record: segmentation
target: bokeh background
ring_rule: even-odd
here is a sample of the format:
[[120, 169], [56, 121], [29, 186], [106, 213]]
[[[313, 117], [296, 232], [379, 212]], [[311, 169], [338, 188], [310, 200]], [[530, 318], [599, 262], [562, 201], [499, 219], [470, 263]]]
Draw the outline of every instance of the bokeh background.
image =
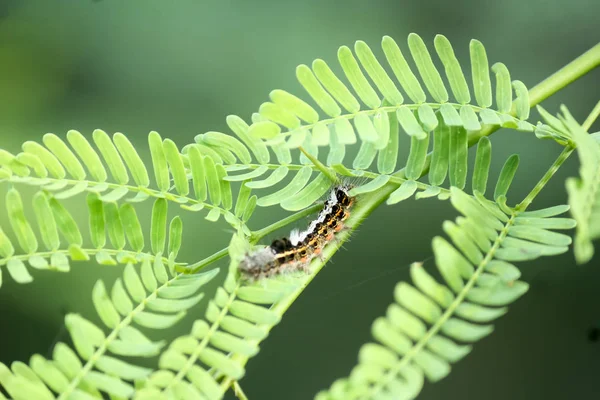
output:
[[[236, 114], [248, 119], [273, 89], [280, 88], [305, 96], [294, 77], [295, 66], [320, 58], [335, 65], [337, 48], [364, 39], [380, 56], [379, 43], [383, 35], [393, 36], [405, 50], [409, 32], [421, 34], [431, 51], [434, 34], [441, 33], [449, 37], [464, 68], [468, 66], [468, 41], [475, 37], [485, 44], [490, 62], [503, 61], [514, 79], [520, 79], [530, 88], [599, 41], [600, 1], [586, 0], [428, 1], [218, 1], [26, 0], [1, 0], [0, 5], [0, 147], [16, 153], [25, 140], [41, 140], [43, 133], [52, 132], [64, 137], [68, 129], [77, 129], [89, 137], [93, 129], [126, 133], [147, 160], [146, 135], [153, 129], [182, 146], [193, 141], [194, 135], [211, 130], [226, 132], [225, 115]], [[365, 223], [297, 301], [264, 343], [258, 356], [250, 361], [242, 385], [250, 399], [307, 399], [339, 377], [346, 376], [355, 363], [359, 346], [370, 339], [370, 323], [386, 311], [396, 282], [408, 279], [408, 266], [412, 261], [427, 260], [425, 267], [432, 269], [430, 240], [441, 232], [441, 222], [457, 216], [448, 203], [430, 199], [380, 207]], [[576, 266], [571, 253], [518, 265], [531, 288], [496, 325], [495, 333], [476, 344], [472, 353], [454, 367], [450, 376], [437, 384], [426, 384], [420, 398], [511, 399], [597, 398], [600, 393], [600, 343], [594, 329], [600, 329], [600, 265], [598, 255], [588, 265]], [[91, 303], [91, 287], [100, 276], [109, 286], [123, 269], [78, 263], [69, 274], [33, 271], [34, 283], [17, 286], [6, 274], [0, 293], [0, 361], [27, 360], [33, 353], [49, 354], [55, 340], [69, 340], [62, 326], [64, 312], [77, 312], [97, 322]], [[521, 156], [521, 165], [508, 199], [511, 204], [521, 200], [561, 150], [555, 143], [537, 140], [533, 135], [503, 130], [493, 134], [492, 176], [497, 176], [504, 159], [514, 152]], [[184, 243], [179, 260], [192, 263], [227, 245], [231, 232], [224, 223], [209, 224], [200, 214], [184, 214]], [[600, 71], [595, 70], [542, 104], [554, 114], [562, 102], [581, 121], [600, 98]], [[577, 158], [572, 157], [533, 204], [534, 209], [567, 202], [563, 180], [577, 174]], [[276, 207], [258, 210], [250, 226], [257, 229], [287, 214]], [[150, 334], [152, 338], [182, 334], [189, 322], [203, 314], [203, 304], [173, 331]], [[84, 229], [86, 214], [82, 196], [71, 202]], [[3, 206], [0, 224], [8, 224]], [[149, 212], [150, 201], [138, 213]], [[7, 190], [0, 187], [0, 200]]]

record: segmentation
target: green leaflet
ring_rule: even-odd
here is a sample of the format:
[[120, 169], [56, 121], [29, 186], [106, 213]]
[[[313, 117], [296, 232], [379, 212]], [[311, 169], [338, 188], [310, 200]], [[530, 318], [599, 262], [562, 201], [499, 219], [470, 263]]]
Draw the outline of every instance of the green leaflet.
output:
[[249, 201], [252, 189], [245, 184], [247, 182], [243, 182], [240, 186], [239, 192], [237, 197], [235, 206], [234, 211], [234, 215], [239, 218], [242, 217], [243, 214]]
[[439, 111], [443, 118], [445, 124], [451, 127], [460, 127], [463, 125], [463, 121], [458, 112], [452, 105], [446, 103], [441, 105]]
[[123, 204], [120, 208], [120, 213], [122, 222], [127, 239], [132, 249], [137, 252], [142, 252], [144, 245], [144, 238], [142, 229], [134, 207], [130, 204]]
[[221, 202], [221, 186], [219, 181], [219, 177], [217, 171], [214, 161], [209, 157], [204, 157], [203, 160], [204, 174], [206, 178], [207, 187], [210, 194], [210, 199], [213, 204], [217, 207]]
[[38, 243], [32, 228], [25, 216], [22, 201], [19, 193], [16, 189], [12, 188], [6, 193], [6, 207], [9, 221], [18, 241], [19, 245], [24, 252], [28, 254], [35, 252], [38, 246]]
[[369, 168], [373, 161], [377, 153], [374, 143], [364, 141], [362, 144], [357, 155], [354, 160], [352, 165], [354, 169], [361, 170]]
[[426, 96], [421, 87], [419, 82], [406, 61], [400, 49], [394, 40], [388, 36], [384, 36], [382, 40], [382, 47], [385, 54], [386, 58], [402, 87], [414, 103], [422, 103], [426, 101]]
[[166, 241], [166, 232], [168, 202], [164, 199], [159, 198], [155, 200], [152, 211], [150, 237], [151, 235], [151, 246], [153, 254], [158, 254], [163, 252]]
[[473, 108], [467, 105], [465, 105], [460, 107], [460, 118], [462, 122], [462, 126], [468, 131], [478, 131], [482, 128], [478, 118]]
[[158, 187], [161, 192], [166, 192], [169, 188], [169, 172], [164, 150], [162, 138], [158, 132], [152, 131], [148, 137], [148, 142], [152, 160], [154, 171], [155, 179]]
[[[396, 113], [389, 113], [389, 128], [388, 141], [385, 147], [378, 152], [377, 168], [380, 174], [391, 174], [395, 170], [398, 158], [399, 136], [399, 126]], [[341, 158], [338, 163], [342, 162]]]
[[411, 33], [408, 38], [408, 45], [418, 70], [428, 90], [436, 102], [443, 103], [448, 101], [448, 95], [440, 75], [434, 65], [430, 55], [422, 39], [418, 35]]
[[125, 236], [120, 214], [116, 203], [103, 203], [104, 213], [104, 222], [107, 228], [107, 232], [111, 243], [114, 247], [118, 249], [122, 249], [125, 245]]
[[423, 129], [413, 114], [408, 107], [403, 106], [398, 108], [397, 113], [398, 122], [399, 122], [403, 129], [409, 136], [413, 136], [419, 139], [424, 139], [427, 134]]
[[502, 169], [498, 180], [496, 186], [494, 193], [494, 199], [498, 200], [499, 196], [505, 196], [511, 184], [519, 164], [519, 159], [518, 155], [514, 154], [508, 158], [504, 165]]
[[405, 169], [406, 178], [410, 180], [415, 180], [420, 178], [426, 160], [427, 152], [429, 145], [429, 136], [430, 135], [426, 134], [425, 138], [419, 139], [415, 136], [411, 137], [411, 142], [410, 151]]
[[408, 198], [414, 194], [417, 189], [417, 185], [415, 181], [411, 180], [406, 180], [408, 181], [403, 182], [400, 187], [393, 192], [389, 197], [386, 202], [388, 205], [395, 204], [399, 202]]
[[133, 146], [126, 136], [118, 132], [113, 135], [113, 140], [116, 147], [121, 155], [138, 186], [147, 187], [149, 184], [149, 178], [144, 164]]
[[357, 41], [355, 44], [355, 52], [368, 74], [384, 97], [390, 104], [395, 105], [402, 104], [404, 100], [402, 96], [379, 62], [377, 60], [372, 51], [366, 43], [362, 41]]
[[487, 56], [484, 48], [481, 42], [473, 39], [470, 43], [471, 68], [472, 72], [472, 79], [475, 95], [478, 105], [485, 108], [491, 106], [492, 102], [491, 85], [489, 74], [489, 68]]
[[100, 248], [104, 247], [106, 240], [105, 233], [104, 210], [103, 204], [102, 202], [95, 193], [89, 193], [86, 199], [88, 207], [90, 234], [91, 241], [95, 248]]
[[346, 45], [339, 48], [337, 56], [339, 63], [343, 70], [345, 75], [353, 88], [360, 98], [369, 108], [374, 109], [381, 105], [381, 101], [378, 96], [365, 77], [351, 51]]
[[47, 250], [55, 251], [60, 246], [60, 242], [56, 222], [54, 218], [48, 218], [53, 214], [47, 196], [42, 192], [37, 192], [33, 198], [33, 205], [42, 240]]
[[498, 111], [502, 113], [506, 113], [510, 112], [512, 105], [512, 89], [511, 85], [510, 74], [506, 66], [502, 63], [496, 63], [492, 66], [492, 70], [495, 74], [496, 78], [496, 100]]
[[266, 145], [261, 141], [251, 137], [248, 133], [249, 128], [246, 122], [243, 121], [240, 117], [233, 115], [229, 115], [226, 119], [228, 126], [252, 152], [259, 163], [264, 164], [268, 162], [270, 158]]
[[236, 155], [242, 163], [248, 164], [252, 161], [250, 154], [248, 150], [241, 142], [234, 138], [228, 135], [218, 132], [213, 132], [211, 131], [204, 134], [196, 136], [195, 140], [198, 141], [198, 136], [200, 136], [201, 141], [205, 143], [213, 148], [221, 147], [225, 147]]
[[375, 142], [375, 147], [377, 150], [381, 150], [385, 148], [389, 145], [390, 127], [390, 120], [387, 112], [382, 112], [377, 113], [373, 118], [373, 125], [377, 133], [378, 138], [376, 144]]
[[327, 166], [330, 166], [343, 163], [343, 160], [345, 156], [345, 145], [339, 142], [337, 130], [329, 130], [330, 140], [330, 150], [327, 159]]
[[516, 80], [512, 82], [512, 84], [516, 94], [516, 107], [517, 117], [522, 120], [528, 119], [530, 110], [529, 93], [526, 87], [523, 82]]
[[354, 119], [354, 123], [359, 136], [363, 142], [376, 142], [378, 138], [378, 134], [370, 118], [365, 114], [358, 114]]
[[281, 207], [290, 211], [296, 211], [301, 210], [309, 206], [319, 199], [331, 186], [332, 183], [326, 175], [320, 173], [313, 181], [293, 196], [285, 199], [281, 203]]
[[308, 66], [304, 65], [299, 65], [296, 70], [296, 76], [299, 82], [326, 114], [332, 117], [337, 116], [341, 114], [341, 110], [333, 98], [323, 88]]
[[263, 165], [264, 166], [259, 166], [258, 168], [247, 173], [233, 176], [225, 176], [223, 179], [230, 182], [243, 181], [253, 179], [262, 175], [268, 171], [269, 169], [268, 167]]
[[433, 151], [430, 168], [429, 176], [428, 178], [431, 185], [438, 186], [442, 184], [445, 180], [448, 168], [450, 149], [450, 136], [452, 132], [451, 128], [445, 124], [440, 113], [436, 114], [439, 123], [435, 129], [433, 135]]
[[327, 125], [323, 123], [316, 123], [312, 130], [312, 134], [310, 138], [311, 143], [316, 146], [327, 146], [329, 143], [329, 135], [330, 131]]
[[490, 140], [486, 137], [482, 137], [478, 143], [472, 180], [472, 188], [473, 192], [477, 191], [483, 194], [486, 192], [489, 169], [491, 162], [491, 145]]
[[391, 177], [386, 175], [382, 175], [365, 184], [358, 187], [353, 188], [349, 193], [351, 196], [355, 196], [361, 194], [372, 192], [380, 188], [386, 184]]
[[207, 188], [204, 169], [204, 163], [203, 158], [199, 150], [196, 146], [191, 146], [188, 152], [190, 167], [192, 174], [193, 185], [195, 196], [197, 200], [202, 201], [206, 200], [207, 196]]
[[450, 43], [446, 37], [442, 35], [436, 35], [434, 42], [436, 51], [445, 68], [446, 74], [453, 93], [458, 103], [463, 104], [469, 103], [471, 99], [468, 87], [463, 73], [459, 63], [455, 56], [454, 51]]
[[82, 165], [73, 153], [59, 137], [53, 134], [47, 134], [43, 136], [43, 141], [47, 148], [51, 150], [54, 155], [59, 159], [66, 168], [70, 175], [72, 176], [77, 180], [81, 180], [85, 179], [86, 175]]
[[[46, 168], [40, 159], [36, 155], [28, 153], [19, 153], [16, 158], [17, 161], [33, 169], [38, 177], [42, 178], [46, 178], [48, 174]], [[12, 166], [14, 161], [12, 160], [6, 163]]]
[[30, 141], [27, 141], [22, 145], [23, 151], [37, 157], [43, 164], [50, 174], [54, 177], [60, 179], [62, 179], [67, 175], [63, 167], [56, 157], [49, 151], [38, 143]]
[[[272, 121], [284, 126], [289, 129], [293, 129], [299, 126], [300, 122], [298, 118], [292, 113], [288, 111], [283, 107], [279, 105], [274, 103], [267, 102], [262, 104], [259, 109], [259, 114], [265, 118]], [[226, 135], [224, 135], [218, 139], [223, 139], [223, 143], [226, 143], [227, 139], [225, 139]]]
[[129, 179], [125, 166], [110, 137], [102, 130], [96, 129], [93, 133], [93, 139], [104, 159], [113, 177], [119, 184], [124, 185], [128, 183]]
[[352, 144], [356, 143], [356, 136], [353, 129], [352, 125], [348, 119], [338, 119], [334, 124], [335, 132], [340, 144]]
[[181, 195], [186, 197], [189, 192], [189, 185], [182, 158], [176, 145], [171, 139], [165, 139], [162, 144], [165, 157], [174, 180], [176, 190]]
[[291, 94], [282, 90], [274, 90], [269, 95], [272, 101], [293, 113], [307, 123], [314, 123], [318, 121], [319, 117], [317, 112], [312, 107], [302, 100]]
[[357, 113], [360, 109], [360, 105], [356, 99], [340, 79], [333, 73], [329, 67], [323, 60], [318, 59], [313, 62], [312, 67], [313, 71], [321, 83], [344, 108], [350, 113]]
[[466, 130], [462, 128], [456, 128], [452, 127], [450, 131], [449, 150], [449, 172], [450, 184], [461, 189], [465, 187], [468, 168], [468, 136]]
[[270, 187], [276, 184], [282, 180], [288, 174], [289, 170], [286, 166], [281, 166], [274, 170], [269, 177], [263, 180], [255, 181], [246, 183], [245, 185], [253, 189], [260, 189]]
[[279, 125], [269, 121], [261, 121], [252, 124], [248, 131], [248, 135], [253, 138], [260, 139], [271, 139], [279, 135], [281, 131]]
[[228, 210], [232, 208], [233, 202], [232, 198], [231, 185], [228, 181], [224, 179], [227, 175], [225, 168], [221, 164], [217, 164], [216, 167], [217, 177], [219, 181], [221, 195], [222, 197], [221, 202], [225, 210]]
[[312, 172], [312, 168], [306, 166], [301, 169], [287, 186], [269, 195], [263, 197], [258, 200], [257, 204], [262, 207], [270, 206], [279, 203], [285, 199], [291, 197], [300, 191], [306, 184], [310, 178]]
[[180, 217], [176, 215], [171, 221], [169, 229], [169, 237], [168, 254], [172, 254], [176, 257], [181, 246], [182, 238], [182, 221]]
[[435, 113], [430, 105], [426, 104], [419, 105], [417, 112], [419, 121], [423, 128], [426, 132], [430, 132], [434, 130], [438, 125], [438, 119]]

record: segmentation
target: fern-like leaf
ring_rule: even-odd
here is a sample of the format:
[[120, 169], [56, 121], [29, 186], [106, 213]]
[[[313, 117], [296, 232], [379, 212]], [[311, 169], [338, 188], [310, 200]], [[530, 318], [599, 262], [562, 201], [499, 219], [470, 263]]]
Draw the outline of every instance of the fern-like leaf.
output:
[[[397, 85], [365, 42], [358, 41], [353, 51], [344, 46], [339, 49], [338, 58], [349, 86], [322, 59], [315, 60], [310, 67], [302, 65], [297, 68], [296, 77], [312, 99], [327, 116], [320, 118], [317, 109], [295, 96], [279, 89], [270, 93], [271, 101], [261, 104], [259, 112], [252, 115], [252, 124], [248, 126], [236, 116], [229, 119], [230, 125], [248, 146], [260, 146], [262, 154], [266, 145], [272, 148], [282, 166], [266, 164], [266, 154], [263, 162], [251, 166], [252, 171], [224, 178], [229, 181], [239, 181], [261, 177], [270, 170], [278, 168], [271, 176], [256, 183], [246, 183], [256, 189], [267, 189], [280, 182], [287, 173], [292, 175], [286, 186], [258, 197], [258, 206], [281, 205], [284, 209], [295, 211], [311, 203], [325, 191], [326, 179], [314, 164], [322, 147], [329, 147], [326, 166], [339, 174], [377, 180], [375, 184], [355, 190], [357, 194], [375, 190], [385, 179], [401, 185], [397, 193], [390, 197], [389, 203], [400, 201], [416, 193], [418, 198], [435, 196], [448, 199], [448, 191], [439, 187], [448, 176], [451, 185], [463, 188], [466, 182], [469, 132], [481, 130], [485, 126], [494, 125], [534, 132], [534, 126], [528, 122], [528, 93], [521, 81], [512, 81], [505, 64], [495, 63], [491, 69], [496, 79], [496, 88], [492, 88], [489, 64], [483, 44], [474, 40], [470, 46], [472, 85], [477, 104], [471, 104], [471, 93], [466, 78], [450, 43], [444, 36], [439, 35], [434, 39], [435, 50], [444, 67], [444, 71], [438, 71], [424, 42], [418, 35], [411, 34], [408, 39], [409, 51], [417, 67], [416, 73], [411, 69], [398, 45], [389, 37], [383, 38], [382, 47], [387, 61], [397, 79]], [[411, 138], [410, 153], [402, 174], [389, 175], [396, 170], [400, 127]], [[359, 141], [360, 147], [350, 169], [343, 166], [346, 147]], [[289, 149], [301, 147], [304, 151], [300, 157], [300, 165], [291, 163]], [[417, 180], [427, 169], [431, 170], [430, 185], [407, 182]], [[378, 173], [368, 171], [376, 159]], [[447, 89], [442, 79], [444, 73], [451, 86]], [[513, 94], [515, 99], [516, 118], [512, 116]], [[496, 108], [490, 109], [495, 92]], [[406, 103], [403, 90], [413, 103]], [[454, 96], [456, 102], [450, 102], [449, 90]], [[433, 153], [427, 155], [432, 141]], [[425, 90], [432, 96], [429, 103]], [[313, 157], [313, 163], [304, 153]]]
[[572, 116], [566, 107], [561, 107], [562, 115], [555, 121], [556, 125], [561, 124], [572, 139], [576, 147], [580, 161], [580, 177], [567, 179], [566, 184], [571, 212], [577, 223], [577, 228], [574, 247], [575, 257], [578, 263], [584, 263], [590, 260], [595, 252], [592, 240], [600, 238], [600, 143], [593, 138]]
[[[36, 186], [55, 199], [63, 200], [85, 192], [98, 194], [99, 200], [105, 203], [124, 201], [131, 203], [143, 202], [150, 197], [163, 198], [177, 203], [187, 210], [198, 211], [207, 208], [218, 218], [222, 215], [229, 224], [247, 231], [243, 220], [229, 211], [233, 205], [229, 181], [223, 179], [227, 175], [223, 162], [234, 164], [238, 162], [251, 162], [249, 152], [243, 144], [232, 137], [214, 132], [201, 135], [197, 144], [186, 146], [182, 155], [175, 143], [169, 139], [163, 140], [157, 132], [151, 132], [148, 138], [149, 148], [153, 164], [156, 189], [150, 188], [149, 172], [140, 155], [131, 142], [121, 133], [114, 134], [112, 138], [104, 131], [94, 130], [92, 137], [98, 151], [94, 150], [89, 141], [79, 132], [72, 130], [67, 133], [67, 140], [70, 146], [54, 133], [45, 135], [42, 144], [31, 141], [24, 143], [22, 153], [14, 155], [5, 150], [0, 150], [0, 181]], [[187, 170], [191, 170], [195, 198], [189, 197], [190, 187]], [[106, 164], [113, 180], [108, 180]], [[87, 176], [84, 166], [92, 177]], [[174, 186], [169, 186], [172, 178]], [[206, 201], [209, 193], [211, 201]]]
[[[525, 121], [529, 115], [519, 107], [518, 119], [509, 114], [512, 101], [512, 89], [508, 71], [502, 63], [495, 63], [492, 69], [497, 79], [497, 110], [490, 109], [492, 102], [492, 91], [487, 57], [482, 44], [474, 39], [471, 43], [471, 68], [473, 76], [472, 82], [478, 105], [469, 105], [471, 99], [466, 79], [449, 41], [442, 35], [437, 35], [434, 42], [436, 51], [444, 67], [456, 103], [449, 103], [448, 92], [425, 44], [417, 34], [411, 34], [408, 39], [409, 49], [419, 74], [433, 101], [429, 104], [416, 74], [412, 71], [397, 44], [389, 37], [384, 37], [382, 44], [386, 59], [398, 81], [400, 88], [387, 74], [368, 45], [361, 41], [356, 42], [354, 49], [358, 61], [347, 46], [341, 47], [338, 53], [338, 59], [351, 88], [332, 72], [324, 61], [316, 59], [311, 68], [302, 64], [296, 72], [299, 81], [313, 100], [329, 118], [319, 121], [318, 112], [307, 103], [288, 93], [280, 90], [273, 91], [270, 96], [272, 102], [263, 104], [259, 111], [263, 119], [248, 128], [254, 138], [271, 139], [266, 143], [276, 147], [283, 146], [282, 140], [271, 140], [283, 134], [287, 141], [287, 147], [296, 147], [305, 143], [308, 137], [322, 147], [330, 144], [329, 138], [336, 136], [340, 144], [353, 144], [357, 139], [350, 122], [354, 122], [354, 127], [364, 145], [369, 142], [378, 150], [383, 150], [388, 144], [374, 126], [376, 118], [383, 113], [394, 113], [407, 134], [423, 139], [426, 132], [431, 131], [437, 124], [431, 117], [434, 110], [440, 110], [448, 126], [460, 126], [468, 130], [480, 130], [481, 124], [498, 125], [532, 131], [534, 127]], [[514, 89], [519, 102], [527, 100], [522, 84], [515, 80]], [[405, 104], [400, 89], [404, 90], [413, 102]], [[361, 67], [376, 86], [369, 83]], [[343, 114], [340, 105], [349, 113]], [[360, 100], [366, 108], [361, 110]], [[321, 134], [324, 128], [330, 133]], [[382, 94], [384, 102], [379, 99]]]
[[449, 374], [452, 365], [470, 352], [471, 344], [493, 332], [492, 321], [505, 313], [507, 306], [526, 292], [529, 285], [519, 280], [520, 272], [512, 263], [565, 252], [571, 242], [570, 237], [547, 229], [568, 229], [574, 226], [573, 219], [552, 217], [568, 210], [566, 205], [530, 212], [521, 212], [506, 208], [502, 194], [499, 202], [489, 201], [476, 191], [475, 199], [454, 186], [451, 190], [451, 203], [463, 215], [454, 222], [446, 221], [442, 227], [451, 240], [435, 237], [432, 244], [436, 265], [446, 284], [439, 284], [418, 262], [411, 266], [412, 285], [402, 282], [397, 285], [394, 293], [395, 301], [388, 309], [386, 316], [377, 319], [372, 326], [372, 333], [377, 342], [365, 344], [359, 352], [359, 363], [348, 377], [335, 382], [328, 391], [323, 391], [316, 396], [316, 400], [339, 399], [371, 399], [380, 398], [409, 399], [416, 397], [422, 388], [425, 378], [434, 383]]
[[99, 318], [110, 332], [107, 336], [104, 329], [77, 314], [68, 314], [65, 318], [65, 323], [71, 337], [75, 350], [63, 343], [56, 343], [51, 361], [38, 354], [31, 356], [29, 365], [15, 361], [9, 368], [0, 362], [0, 385], [15, 399], [83, 399], [102, 398], [102, 392], [114, 398], [131, 398], [135, 392], [132, 382], [146, 379], [152, 370], [123, 360], [124, 357], [153, 357], [160, 353], [166, 341], [152, 342], [134, 324], [146, 329], [165, 329], [171, 327], [202, 299], [203, 293], [197, 293], [202, 286], [216, 276], [218, 269], [191, 276], [169, 273], [161, 256], [143, 258], [139, 271], [129, 262], [124, 270], [122, 278], [117, 279], [109, 293], [101, 279], [97, 281], [92, 292], [92, 299]]
[[[89, 193], [87, 197], [89, 220], [89, 228], [92, 247], [84, 246], [81, 231], [73, 216], [57, 199], [42, 190], [33, 195], [32, 203], [38, 230], [38, 235], [25, 215], [25, 209], [18, 189], [12, 188], [6, 193], [6, 204], [11, 231], [17, 239], [15, 244], [8, 235], [9, 230], [0, 228], [0, 267], [5, 266], [10, 276], [18, 283], [29, 283], [33, 279], [27, 268], [25, 262], [35, 269], [68, 272], [70, 268], [70, 261], [89, 260], [92, 256], [100, 265], [111, 265], [132, 263], [136, 264], [146, 259], [158, 256], [173, 269], [175, 265], [174, 260], [181, 245], [181, 222], [178, 216], [171, 224], [168, 252], [164, 251], [166, 236], [166, 222], [167, 200], [160, 198], [156, 199], [152, 214], [151, 239], [151, 250], [147, 250], [139, 218], [133, 206], [127, 202], [119, 206], [113, 202], [102, 202], [97, 194]], [[0, 285], [2, 281], [2, 269], [0, 269]], [[110, 244], [106, 244], [108, 235]], [[39, 234], [41, 244], [37, 239]], [[163, 252], [167, 257], [162, 257]]]
[[280, 321], [280, 315], [273, 308], [299, 287], [297, 282], [274, 279], [270, 279], [263, 283], [243, 283], [236, 278], [236, 269], [240, 259], [247, 249], [247, 244], [241, 236], [234, 235], [229, 249], [232, 260], [229, 273], [223, 286], [217, 289], [215, 296], [209, 303], [204, 319], [195, 321], [190, 334], [176, 339], [160, 356], [158, 370], [151, 374], [143, 388], [137, 392], [136, 399], [158, 399], [181, 398], [181, 393], [188, 393], [189, 398], [221, 399], [229, 385], [222, 382], [231, 382], [242, 378], [245, 372], [244, 365], [247, 360], [258, 353], [258, 345], [267, 335], [270, 329]]

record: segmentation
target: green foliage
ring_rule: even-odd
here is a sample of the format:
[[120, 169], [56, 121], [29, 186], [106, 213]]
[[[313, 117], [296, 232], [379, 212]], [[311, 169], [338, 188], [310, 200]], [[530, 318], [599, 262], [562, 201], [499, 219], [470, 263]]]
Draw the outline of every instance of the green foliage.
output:
[[[560, 121], [569, 133], [577, 147], [577, 151], [580, 159], [580, 178], [567, 178], [566, 187], [569, 197], [569, 202], [574, 217], [577, 222], [577, 229], [574, 250], [577, 263], [584, 263], [590, 260], [594, 253], [592, 240], [600, 238], [600, 144], [578, 124], [564, 105], [561, 109], [563, 114], [559, 115]], [[600, 102], [596, 107], [596, 113], [599, 109]]]
[[174, 325], [203, 298], [204, 293], [197, 293], [202, 286], [215, 277], [218, 269], [195, 275], [170, 274], [158, 254], [155, 258], [148, 257], [143, 259], [138, 272], [130, 261], [124, 269], [122, 278], [117, 279], [109, 294], [102, 280], [97, 281], [92, 292], [92, 298], [98, 317], [110, 332], [107, 336], [102, 328], [78, 314], [69, 314], [64, 318], [74, 346], [74, 350], [65, 343], [58, 343], [54, 348], [51, 361], [38, 354], [32, 356], [28, 365], [20, 362], [13, 362], [10, 369], [0, 362], [0, 383], [14, 399], [57, 399], [78, 398], [85, 399], [102, 398], [100, 393], [106, 393], [115, 398], [129, 398], [135, 394], [134, 386], [127, 382], [147, 379], [152, 370], [121, 359], [125, 357], [154, 357], [160, 353], [166, 341], [152, 342], [133, 324], [146, 329], [165, 329]]
[[413, 398], [418, 395], [426, 378], [433, 383], [450, 374], [451, 365], [466, 356], [472, 350], [472, 344], [493, 332], [492, 321], [506, 313], [508, 305], [528, 291], [528, 284], [518, 280], [520, 272], [512, 263], [566, 252], [572, 241], [569, 236], [541, 228], [551, 226], [557, 229], [570, 229], [574, 224], [571, 219], [551, 217], [569, 210], [564, 206], [530, 212], [507, 210], [503, 204], [489, 201], [476, 191], [474, 199], [453, 186], [451, 198], [452, 205], [463, 215], [454, 222], [446, 221], [442, 227], [452, 242], [440, 237], [434, 237], [432, 244], [436, 265], [446, 284], [439, 284], [418, 262], [411, 266], [412, 285], [401, 281], [394, 290], [395, 302], [388, 308], [386, 316], [376, 319], [372, 326], [372, 333], [377, 343], [364, 344], [359, 353], [359, 362], [348, 377], [334, 382], [329, 390], [318, 393], [316, 400], [338, 399]]
[[[444, 71], [438, 70], [424, 41], [416, 33], [408, 36], [408, 49], [415, 71], [393, 38], [382, 38], [385, 67], [365, 42], [355, 42], [354, 51], [343, 45], [337, 55], [344, 77], [338, 77], [322, 59], [298, 67], [295, 74], [314, 105], [282, 90], [274, 90], [248, 122], [232, 114], [225, 120], [233, 135], [211, 131], [195, 136], [195, 142], [182, 147], [152, 131], [148, 136], [148, 163], [124, 134], [93, 131], [92, 143], [78, 131], [68, 131], [65, 141], [53, 133], [43, 136], [43, 144], [27, 141], [17, 155], [0, 149], [0, 184], [7, 184], [6, 205], [9, 225], [0, 227], [0, 285], [4, 266], [13, 279], [21, 284], [33, 280], [24, 262], [35, 268], [67, 272], [72, 260], [94, 260], [103, 265], [124, 264], [123, 275], [110, 286], [97, 280], [91, 295], [102, 327], [75, 313], [64, 319], [74, 345], [56, 344], [51, 361], [36, 354], [26, 363], [0, 364], [0, 385], [15, 399], [124, 399], [219, 399], [245, 375], [245, 363], [259, 352], [259, 345], [297, 297], [358, 225], [381, 203], [395, 204], [410, 197], [448, 199], [461, 216], [442, 225], [449, 239], [435, 237], [431, 246], [444, 283], [438, 283], [419, 263], [411, 266], [412, 285], [400, 281], [394, 293], [395, 301], [371, 329], [376, 342], [364, 345], [352, 373], [317, 395], [317, 399], [415, 398], [426, 379], [435, 382], [450, 373], [451, 365], [466, 356], [474, 343], [492, 332], [491, 322], [505, 313], [508, 306], [529, 289], [512, 263], [565, 253], [571, 244], [570, 236], [552, 231], [577, 227], [574, 252], [579, 263], [589, 260], [593, 253], [592, 241], [600, 236], [600, 148], [596, 137], [585, 132], [600, 112], [600, 104], [581, 127], [564, 108], [558, 119], [539, 107], [544, 123], [529, 123], [530, 94], [522, 82], [512, 79], [504, 63], [490, 66], [484, 46], [474, 39], [469, 45], [471, 77], [465, 75], [449, 41], [442, 35], [435, 36], [434, 47]], [[252, 282], [240, 280], [236, 266], [262, 237], [321, 208], [317, 203], [338, 175], [362, 179], [350, 192], [359, 199], [338, 242], [324, 247], [322, 258], [313, 261], [310, 272]], [[487, 198], [492, 146], [487, 136], [500, 127], [535, 133], [538, 138], [553, 140], [566, 148], [529, 195], [515, 207], [507, 205], [507, 195], [519, 163], [518, 155], [509, 156], [497, 178], [492, 201]], [[236, 230], [229, 247], [189, 266], [176, 261], [183, 240], [183, 220], [178, 214], [169, 221], [168, 212], [173, 203], [192, 213], [207, 209], [205, 219], [214, 223], [222, 218]], [[201, 290], [219, 271], [198, 272], [228, 254], [231, 262], [225, 280], [208, 303], [204, 316], [193, 323], [187, 335], [154, 343], [141, 332], [145, 329], [165, 329], [174, 325], [206, 295]], [[556, 217], [570, 208], [562, 205], [530, 212], [525, 210], [576, 146], [581, 159], [581, 177], [566, 182], [573, 219]], [[246, 226], [256, 207], [277, 206], [297, 213], [255, 232]], [[91, 246], [85, 245], [79, 225], [64, 201], [85, 193]], [[153, 197], [149, 234], [145, 236], [136, 205]], [[37, 188], [31, 200], [36, 225], [31, 224], [19, 185]], [[471, 196], [465, 193], [469, 172], [468, 147], [478, 144], [471, 176]], [[407, 160], [398, 160], [401, 130], [411, 139]], [[158, 368], [140, 367], [130, 357], [158, 357]], [[346, 161], [347, 146], [358, 145], [355, 159]], [[299, 148], [297, 162], [291, 155]]]

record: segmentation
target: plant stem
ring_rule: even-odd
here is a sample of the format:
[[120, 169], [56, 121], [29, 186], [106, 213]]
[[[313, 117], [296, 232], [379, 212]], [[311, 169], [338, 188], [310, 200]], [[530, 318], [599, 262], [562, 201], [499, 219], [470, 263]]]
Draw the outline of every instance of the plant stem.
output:
[[581, 125], [585, 131], [588, 131], [591, 127], [600, 114], [600, 100], [592, 110], [582, 125]]
[[523, 211], [530, 205], [533, 200], [540, 192], [545, 186], [560, 167], [567, 159], [571, 155], [575, 148], [569, 146], [564, 149], [543, 176], [534, 187], [521, 203], [516, 206], [516, 211]]
[[600, 42], [547, 78], [542, 81], [529, 91], [530, 103], [530, 108], [538, 104], [559, 90], [565, 87], [590, 71], [600, 65]]
[[330, 169], [325, 166], [315, 157], [309, 153], [301, 146], [300, 145], [299, 149], [315, 166], [315, 167], [328, 177], [332, 182], [336, 182], [337, 180], [337, 176], [333, 173], [332, 173]]

